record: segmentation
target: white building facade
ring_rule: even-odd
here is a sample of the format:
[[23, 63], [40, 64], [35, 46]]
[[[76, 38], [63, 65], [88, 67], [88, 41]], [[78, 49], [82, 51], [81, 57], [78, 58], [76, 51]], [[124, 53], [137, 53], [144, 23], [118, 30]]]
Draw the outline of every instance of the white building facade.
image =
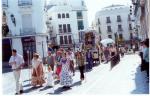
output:
[[149, 17], [150, 13], [150, 1], [148, 0], [132, 0], [133, 7], [132, 11], [133, 11], [132, 15], [133, 14], [135, 18], [135, 32], [137, 33], [137, 37], [141, 40], [143, 41], [144, 40], [147, 38], [149, 38], [149, 34], [150, 24], [149, 26], [150, 18], [149, 20], [150, 16]]
[[56, 44], [61, 47], [65, 48], [72, 47], [70, 48], [75, 48], [76, 44], [78, 44], [79, 40], [79, 32], [80, 30], [84, 30], [88, 28], [87, 11], [86, 5], [85, 4], [83, 0], [50, 0], [50, 1], [47, 6], [47, 18], [48, 32], [50, 35], [51, 42]]
[[114, 40], [116, 39], [116, 33], [118, 38], [117, 40], [120, 42], [125, 41], [129, 41], [131, 39], [132, 35], [133, 26], [132, 17], [129, 13], [130, 11], [130, 7], [122, 5], [113, 5], [106, 7], [101, 10], [100, 11], [96, 13], [95, 20], [96, 24], [95, 24], [97, 32], [100, 34], [101, 41], [102, 39], [111, 38]]
[[[3, 36], [3, 46], [4, 46], [3, 50], [4, 54], [8, 52], [5, 51], [11, 51], [10, 48], [6, 48], [4, 47], [9, 46], [8, 43], [9, 42], [11, 48], [12, 48], [16, 49], [19, 54], [23, 55], [25, 60], [27, 61], [28, 57], [29, 54], [31, 58], [34, 52], [38, 52], [42, 58], [47, 56], [47, 41], [48, 35], [46, 29], [47, 31], [46, 22], [46, 15], [44, 10], [45, 4], [44, 0], [2, 0], [2, 4], [3, 12], [6, 16], [6, 22], [9, 28], [9, 32], [7, 36]], [[9, 58], [6, 56], [4, 56], [4, 58]], [[30, 54], [27, 53], [30, 52]]]

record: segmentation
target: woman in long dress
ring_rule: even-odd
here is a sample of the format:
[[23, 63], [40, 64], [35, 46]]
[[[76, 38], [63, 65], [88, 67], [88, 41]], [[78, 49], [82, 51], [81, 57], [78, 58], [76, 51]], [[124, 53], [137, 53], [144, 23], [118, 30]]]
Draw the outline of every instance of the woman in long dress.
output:
[[38, 53], [34, 53], [32, 61], [32, 76], [31, 85], [35, 87], [37, 86], [35, 85], [39, 85], [42, 86], [43, 84], [44, 82], [45, 84], [44, 76], [43, 65], [42, 61], [39, 57], [39, 54]]
[[66, 57], [66, 53], [64, 51], [62, 55], [63, 56], [60, 61], [60, 63], [62, 66], [61, 72], [60, 75], [60, 84], [63, 85], [63, 88], [70, 88], [70, 87], [72, 84], [73, 79], [72, 78], [70, 67], [70, 60]]

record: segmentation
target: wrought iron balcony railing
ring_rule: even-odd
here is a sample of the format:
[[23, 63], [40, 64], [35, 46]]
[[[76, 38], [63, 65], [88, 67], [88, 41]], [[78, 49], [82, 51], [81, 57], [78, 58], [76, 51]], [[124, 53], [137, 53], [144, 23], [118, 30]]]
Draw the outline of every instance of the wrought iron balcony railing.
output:
[[18, 6], [31, 6], [32, 4], [32, 0], [18, 0]]
[[2, 6], [3, 8], [7, 8], [8, 6], [8, 0], [2, 0]]
[[20, 29], [20, 35], [35, 35], [36, 33], [34, 28], [22, 28], [24, 29]]

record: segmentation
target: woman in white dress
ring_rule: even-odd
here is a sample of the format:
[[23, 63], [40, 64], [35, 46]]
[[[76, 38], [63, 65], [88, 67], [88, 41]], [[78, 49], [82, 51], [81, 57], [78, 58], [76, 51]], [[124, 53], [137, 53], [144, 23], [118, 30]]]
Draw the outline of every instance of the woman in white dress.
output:
[[63, 88], [70, 88], [70, 86], [71, 86], [73, 81], [71, 72], [70, 67], [70, 61], [66, 56], [66, 52], [63, 52], [62, 56], [63, 56], [60, 61], [60, 63], [62, 66], [61, 72], [60, 75], [60, 84], [63, 85]]

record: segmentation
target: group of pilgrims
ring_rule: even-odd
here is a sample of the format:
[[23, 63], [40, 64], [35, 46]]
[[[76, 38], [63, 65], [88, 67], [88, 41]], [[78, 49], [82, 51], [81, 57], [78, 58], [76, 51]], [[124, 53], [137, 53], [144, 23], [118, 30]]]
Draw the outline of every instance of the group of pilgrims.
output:
[[[74, 77], [76, 72], [78, 69], [80, 73], [80, 77], [81, 85], [84, 80], [85, 82], [85, 75], [86, 71], [91, 71], [95, 65], [95, 62], [99, 60], [98, 65], [101, 62], [108, 64], [109, 60], [111, 65], [110, 71], [116, 64], [118, 64], [120, 60], [120, 53], [123, 58], [125, 52], [127, 51], [125, 47], [123, 47], [117, 48], [116, 45], [111, 45], [106, 47], [101, 47], [100, 51], [98, 53], [98, 58], [95, 58], [96, 55], [94, 54], [93, 50], [79, 50], [76, 52], [75, 52], [70, 48], [66, 49], [60, 48], [54, 51], [50, 46], [48, 49], [48, 56], [43, 60], [37, 52], [33, 53], [33, 55], [31, 67], [31, 86], [32, 86], [36, 88], [38, 86], [42, 86], [46, 83], [47, 87], [48, 86], [54, 87], [55, 85], [54, 81], [59, 81], [59, 84], [63, 86], [61, 87], [67, 89], [71, 87], [73, 83], [73, 75]], [[12, 67], [14, 74], [14, 75], [16, 82], [16, 94], [20, 94], [24, 91], [23, 90], [22, 86], [19, 80], [20, 76], [20, 72], [23, 67], [24, 61], [23, 56], [19, 55], [15, 49], [12, 50], [12, 55], [10, 59], [9, 63]], [[16, 64], [17, 66], [17, 67], [15, 66]]]

